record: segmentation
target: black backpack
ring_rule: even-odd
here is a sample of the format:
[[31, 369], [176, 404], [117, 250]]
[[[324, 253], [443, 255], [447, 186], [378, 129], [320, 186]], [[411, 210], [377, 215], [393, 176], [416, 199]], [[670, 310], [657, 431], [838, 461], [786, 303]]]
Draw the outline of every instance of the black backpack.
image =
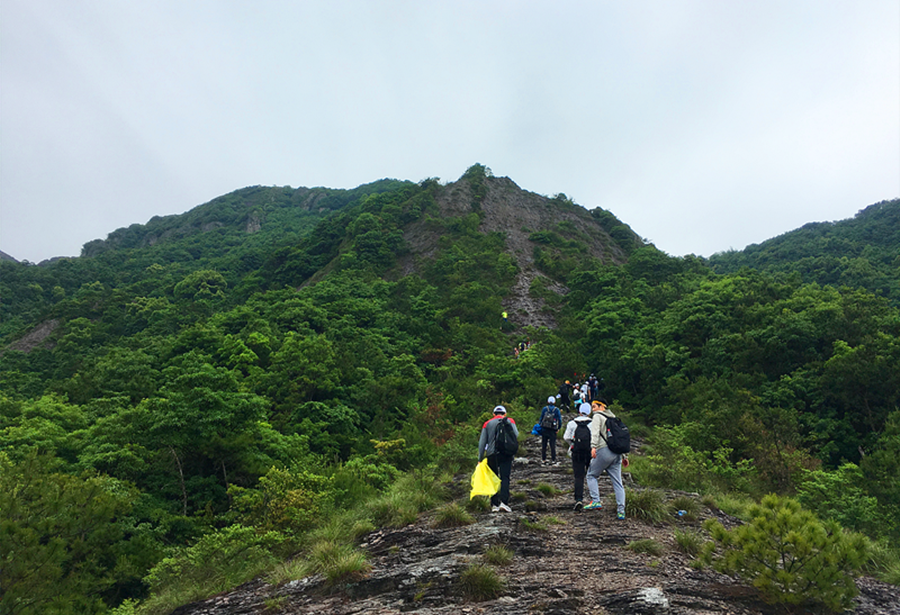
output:
[[574, 433], [572, 453], [573, 457], [581, 457], [579, 458], [589, 457], [592, 449], [591, 440], [590, 421], [576, 421], [575, 424], [576, 425]]
[[508, 418], [505, 417], [498, 420], [497, 430], [495, 436], [494, 447], [495, 453], [513, 457], [518, 450], [518, 440], [511, 424]]
[[546, 406], [543, 410], [544, 414], [540, 424], [542, 428], [554, 431], [558, 431], [559, 426], [554, 409], [550, 406]]
[[630, 434], [626, 425], [617, 417], [606, 417], [606, 434], [601, 434], [606, 442], [611, 452], [618, 454], [625, 454], [630, 452]]

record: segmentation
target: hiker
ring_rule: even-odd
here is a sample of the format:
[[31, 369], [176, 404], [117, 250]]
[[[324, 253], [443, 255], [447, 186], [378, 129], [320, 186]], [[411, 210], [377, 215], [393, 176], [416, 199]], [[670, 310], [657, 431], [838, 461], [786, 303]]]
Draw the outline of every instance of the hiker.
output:
[[586, 476], [588, 487], [592, 501], [583, 507], [586, 510], [598, 509], [603, 507], [600, 501], [598, 479], [604, 471], [608, 474], [612, 482], [617, 508], [617, 519], [621, 520], [625, 519], [625, 492], [621, 476], [622, 456], [610, 451], [605, 441], [606, 429], [606, 420], [615, 416], [612, 412], [608, 410], [604, 398], [598, 398], [592, 402], [591, 407], [593, 413], [591, 427], [592, 440], [591, 463]]
[[560, 411], [555, 405], [555, 398], [551, 395], [548, 399], [548, 405], [543, 407], [540, 419], [542, 443], [542, 463], [547, 465], [547, 454], [548, 442], [551, 453], [551, 464], [558, 465], [556, 454], [556, 447], [557, 433], [561, 425], [562, 419]]
[[589, 382], [590, 398], [592, 400], [599, 398], [599, 385], [598, 380], [594, 374], [591, 374], [588, 381]]
[[584, 507], [583, 498], [585, 477], [592, 460], [591, 455], [591, 433], [590, 426], [592, 421], [590, 416], [591, 408], [590, 404], [584, 403], [579, 408], [579, 415], [568, 423], [563, 437], [570, 445], [569, 450], [571, 458], [574, 477], [574, 510], [578, 511]]
[[518, 432], [514, 419], [506, 417], [507, 412], [504, 406], [498, 405], [493, 410], [493, 417], [484, 423], [480, 436], [479, 443], [478, 458], [479, 462], [487, 456], [488, 465], [501, 480], [500, 490], [491, 497], [492, 512], [513, 512], [509, 505], [510, 493], [510, 477], [513, 458], [513, 454], [505, 454], [496, 450], [497, 437], [501, 420], [507, 420], [517, 440]]
[[565, 382], [561, 384], [558, 390], [559, 394], [559, 398], [560, 406], [568, 411], [569, 403], [569, 393], [570, 383], [567, 379]]

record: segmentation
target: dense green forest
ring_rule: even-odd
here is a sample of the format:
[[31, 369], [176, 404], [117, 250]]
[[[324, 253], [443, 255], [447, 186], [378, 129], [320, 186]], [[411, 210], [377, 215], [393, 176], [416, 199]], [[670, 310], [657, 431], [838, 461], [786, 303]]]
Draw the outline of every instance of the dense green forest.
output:
[[900, 305], [900, 199], [873, 204], [858, 212], [854, 218], [836, 222], [809, 223], [798, 229], [740, 251], [733, 251], [712, 255], [709, 265], [718, 273], [736, 273], [742, 266], [773, 273], [799, 274], [804, 282], [864, 289], [889, 299], [894, 306]]
[[[323, 521], [360, 508], [369, 524], [394, 521], [416, 502], [384, 504], [402, 481], [439, 482], [442, 473], [472, 470], [481, 422], [498, 402], [528, 425], [561, 380], [595, 373], [605, 380], [605, 395], [647, 443], [646, 453], [631, 465], [640, 483], [713, 494], [741, 493], [756, 498], [771, 492], [795, 497], [815, 514], [870, 537], [887, 563], [877, 569], [897, 583], [900, 533], [900, 312], [897, 305], [898, 200], [871, 206], [853, 222], [798, 230], [811, 241], [773, 244], [710, 259], [670, 257], [642, 241], [609, 211], [583, 209], [564, 197], [529, 197], [543, 212], [544, 227], [485, 230], [492, 216], [521, 204], [524, 192], [476, 164], [457, 183], [382, 181], [347, 190], [247, 187], [178, 216], [150, 220], [86, 245], [82, 256], [43, 264], [0, 262], [0, 583], [5, 613], [153, 613], [238, 583], [297, 552], [310, 553]], [[504, 322], [501, 312], [526, 300], [554, 318], [555, 328], [525, 326], [521, 309]], [[530, 255], [509, 247], [513, 230], [527, 237]], [[516, 283], [525, 272], [533, 277], [525, 296], [516, 296]], [[511, 348], [527, 337], [532, 347], [516, 359]], [[237, 552], [244, 569], [222, 573]]]

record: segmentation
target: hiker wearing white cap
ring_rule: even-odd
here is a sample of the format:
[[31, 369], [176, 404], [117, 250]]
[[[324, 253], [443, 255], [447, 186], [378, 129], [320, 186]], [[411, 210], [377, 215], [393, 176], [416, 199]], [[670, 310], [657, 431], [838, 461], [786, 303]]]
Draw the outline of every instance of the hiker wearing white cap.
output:
[[548, 404], [542, 408], [542, 413], [539, 421], [542, 440], [542, 463], [547, 465], [547, 449], [549, 444], [551, 455], [551, 459], [549, 463], [557, 464], [556, 451], [556, 447], [557, 433], [560, 428], [562, 423], [562, 419], [560, 411], [555, 405], [555, 398], [551, 396], [547, 398]]
[[591, 432], [590, 428], [592, 420], [590, 416], [591, 410], [590, 404], [584, 403], [579, 408], [579, 416], [568, 422], [563, 438], [570, 444], [569, 451], [571, 456], [574, 479], [574, 495], [575, 503], [573, 508], [577, 511], [582, 510], [584, 506], [583, 499], [585, 478], [591, 462]]
[[500, 479], [501, 483], [499, 491], [491, 497], [492, 512], [513, 512], [509, 505], [510, 493], [510, 479], [513, 457], [518, 446], [518, 431], [514, 419], [507, 417], [507, 412], [505, 406], [499, 405], [493, 409], [493, 417], [484, 423], [480, 435], [478, 457], [479, 461], [487, 457], [488, 465]]

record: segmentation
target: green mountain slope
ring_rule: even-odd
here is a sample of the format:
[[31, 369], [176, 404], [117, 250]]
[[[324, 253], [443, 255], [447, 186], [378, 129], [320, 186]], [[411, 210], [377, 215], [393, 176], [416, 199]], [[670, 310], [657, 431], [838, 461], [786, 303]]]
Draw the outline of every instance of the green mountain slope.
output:
[[[895, 479], [900, 468], [900, 313], [888, 301], [863, 288], [831, 288], [750, 269], [719, 275], [697, 257], [671, 258], [644, 242], [611, 212], [581, 208], [564, 196], [537, 196], [475, 164], [455, 183], [383, 181], [348, 191], [248, 187], [187, 212], [123, 230], [85, 246], [85, 256], [36, 266], [0, 260], [0, 510], [5, 512], [0, 566], [4, 610], [14, 602], [19, 613], [47, 612], [62, 599], [85, 613], [99, 613], [128, 599], [141, 601], [145, 612], [160, 612], [239, 583], [295, 553], [354, 559], [352, 539], [374, 525], [405, 524], [434, 499], [392, 495], [399, 483], [424, 496], [438, 490], [442, 473], [470, 472], [481, 424], [495, 404], [503, 403], [525, 432], [562, 381], [598, 374], [612, 407], [648, 442], [632, 466], [638, 484], [712, 493], [798, 494], [815, 512], [897, 547], [900, 498]], [[325, 520], [353, 520], [321, 547]], [[527, 338], [533, 344], [517, 357], [512, 347]]]
[[821, 285], [860, 287], [889, 298], [894, 305], [900, 305], [900, 199], [873, 204], [860, 211], [854, 218], [832, 223], [810, 223], [798, 229], [761, 243], [749, 246], [742, 251], [732, 251], [713, 255], [708, 261], [717, 273], [734, 273], [743, 266], [774, 273], [798, 273], [804, 282], [815, 282]]

